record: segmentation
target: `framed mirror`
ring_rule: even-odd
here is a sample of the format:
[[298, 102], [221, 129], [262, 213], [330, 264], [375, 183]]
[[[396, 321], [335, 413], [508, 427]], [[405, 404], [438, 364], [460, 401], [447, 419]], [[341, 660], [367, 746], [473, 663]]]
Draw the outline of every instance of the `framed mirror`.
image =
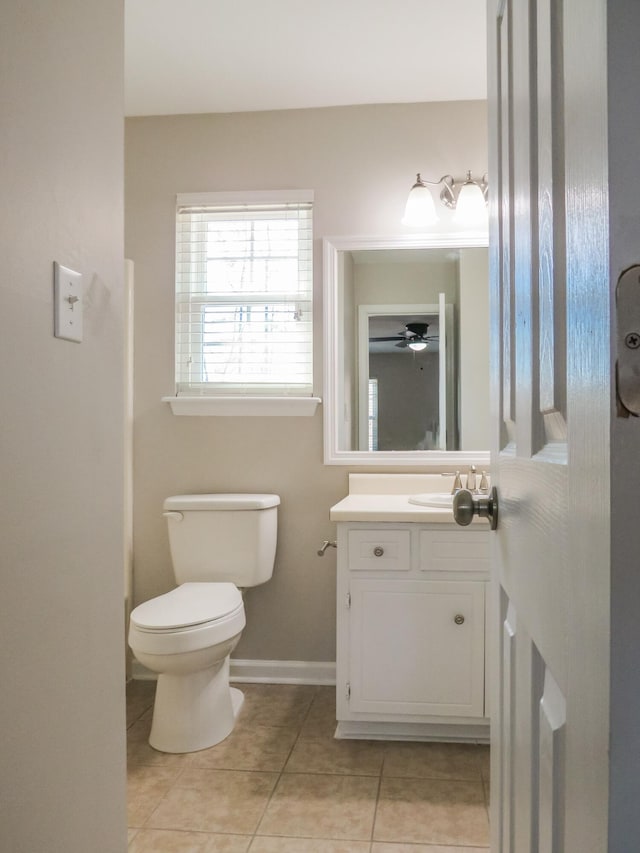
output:
[[324, 239], [324, 462], [334, 465], [463, 467], [468, 464], [489, 465], [489, 377], [488, 254], [486, 237], [456, 235], [408, 237], [351, 237]]

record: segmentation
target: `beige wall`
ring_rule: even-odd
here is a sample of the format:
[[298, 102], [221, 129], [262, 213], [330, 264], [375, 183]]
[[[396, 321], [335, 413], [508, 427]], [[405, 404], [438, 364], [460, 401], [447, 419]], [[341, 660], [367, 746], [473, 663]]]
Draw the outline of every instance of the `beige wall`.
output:
[[[123, 629], [123, 105], [123, 9], [119, 0], [11, 0], [3, 4], [0, 37], [2, 132], [0, 136], [0, 255], [1, 259], [0, 364], [2, 396], [0, 456], [1, 592], [0, 599], [1, 744], [0, 849], [5, 853], [122, 853], [126, 850]], [[85, 278], [85, 341], [76, 345], [53, 337], [53, 260], [81, 271]]]
[[458, 304], [458, 286], [457, 263], [450, 260], [444, 260], [440, 262], [389, 262], [355, 264], [355, 292], [356, 304], [431, 304], [438, 306], [439, 293], [444, 291], [447, 303]]
[[[426, 177], [487, 171], [486, 104], [482, 102], [349, 107], [298, 111], [130, 119], [126, 126], [126, 252], [136, 265], [134, 536], [135, 597], [138, 602], [168, 590], [173, 584], [165, 527], [161, 514], [162, 501], [167, 495], [194, 491], [269, 491], [281, 495], [279, 544], [274, 577], [269, 583], [246, 593], [248, 625], [234, 656], [243, 659], [335, 660], [335, 551], [318, 558], [315, 553], [323, 538], [334, 538], [335, 530], [328, 517], [330, 506], [347, 493], [347, 469], [322, 465], [322, 411], [312, 419], [175, 417], [159, 398], [173, 392], [174, 213], [175, 193], [220, 190], [308, 188], [314, 189], [316, 390], [321, 393], [322, 271], [321, 237], [327, 236], [404, 234], [400, 221], [409, 189], [419, 169]], [[442, 230], [452, 230], [447, 211], [443, 208]]]
[[461, 252], [459, 270], [459, 345], [460, 367], [460, 414], [461, 446], [470, 450], [482, 449], [490, 446], [489, 392], [489, 371], [490, 343], [489, 339], [488, 258], [487, 250], [480, 248], [468, 248]]

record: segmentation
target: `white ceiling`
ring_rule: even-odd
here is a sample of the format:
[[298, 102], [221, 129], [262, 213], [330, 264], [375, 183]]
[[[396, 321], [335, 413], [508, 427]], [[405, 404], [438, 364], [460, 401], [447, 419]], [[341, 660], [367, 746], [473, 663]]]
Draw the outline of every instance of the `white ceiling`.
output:
[[126, 0], [125, 98], [127, 115], [154, 115], [287, 109], [360, 104], [482, 99], [486, 97], [485, 0]]

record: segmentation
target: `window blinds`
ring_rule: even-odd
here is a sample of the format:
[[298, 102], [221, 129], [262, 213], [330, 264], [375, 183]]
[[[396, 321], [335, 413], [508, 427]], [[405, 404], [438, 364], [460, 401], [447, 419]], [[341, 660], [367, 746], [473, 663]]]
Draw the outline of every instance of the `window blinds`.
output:
[[312, 386], [312, 206], [309, 192], [305, 198], [288, 201], [264, 201], [241, 204], [209, 200], [217, 194], [196, 197], [190, 204], [188, 196], [178, 196], [176, 258], [176, 382], [178, 394], [311, 395]]

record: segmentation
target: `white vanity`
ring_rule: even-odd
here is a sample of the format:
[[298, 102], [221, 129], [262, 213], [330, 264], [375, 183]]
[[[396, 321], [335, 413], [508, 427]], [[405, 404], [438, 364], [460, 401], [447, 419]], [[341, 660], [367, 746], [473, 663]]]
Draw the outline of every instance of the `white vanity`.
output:
[[489, 741], [489, 725], [486, 692], [486, 588], [489, 578], [490, 529], [486, 521], [476, 520], [466, 529], [455, 525], [451, 506], [427, 506], [410, 502], [410, 496], [447, 492], [454, 478], [422, 474], [350, 474], [349, 495], [332, 508], [330, 518], [337, 522], [337, 738]]

